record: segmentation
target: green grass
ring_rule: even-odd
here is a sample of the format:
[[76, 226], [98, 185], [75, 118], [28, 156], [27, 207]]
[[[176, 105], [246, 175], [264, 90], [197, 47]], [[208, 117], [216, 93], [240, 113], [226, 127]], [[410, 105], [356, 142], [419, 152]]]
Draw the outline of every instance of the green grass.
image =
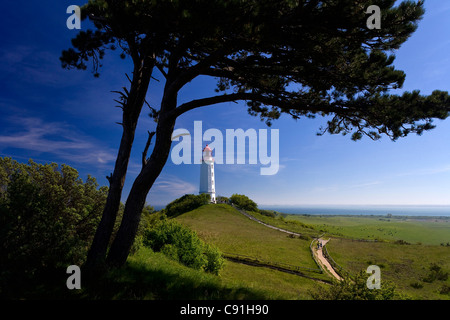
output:
[[[448, 272], [450, 271], [450, 247], [445, 247], [437, 245], [402, 245], [393, 243], [381, 242], [367, 242], [353, 241], [346, 239], [333, 238], [327, 245], [328, 251], [334, 260], [346, 270], [354, 274], [362, 270], [366, 270], [369, 265], [379, 265], [381, 272], [381, 277], [382, 281], [391, 281], [395, 283], [399, 291], [408, 295], [412, 298], [422, 300], [433, 299], [450, 299], [449, 295], [439, 293], [444, 285], [450, 285], [450, 278], [446, 281], [434, 281], [430, 283], [422, 281], [430, 273], [429, 268], [432, 263], [439, 265], [442, 269]], [[423, 288], [415, 288], [412, 284], [421, 284]]]
[[128, 258], [126, 265], [121, 268], [109, 271], [88, 284], [82, 282], [82, 289], [69, 291], [62, 282], [56, 291], [46, 298], [86, 299], [93, 300], [184, 300], [246, 300], [285, 299], [286, 295], [255, 286], [249, 286], [238, 281], [228, 281], [218, 276], [184, 266], [160, 253], [156, 253], [149, 249], [144, 247]]
[[[333, 238], [327, 245], [328, 251], [334, 260], [347, 271], [353, 274], [365, 269], [372, 264], [380, 266], [383, 280], [394, 282], [398, 290], [414, 299], [449, 299], [450, 295], [439, 293], [445, 285], [450, 286], [450, 278], [446, 281], [435, 281], [428, 283], [423, 281], [429, 272], [430, 263], [437, 263], [445, 272], [450, 272], [450, 247], [445, 245], [450, 241], [450, 217], [405, 217], [357, 216], [319, 216], [287, 215], [286, 221], [298, 221], [312, 226], [321, 232], [326, 232], [325, 237]], [[380, 240], [377, 242], [352, 241], [351, 239]], [[410, 244], [399, 244], [400, 240]]]
[[288, 264], [310, 268], [318, 268], [311, 256], [309, 247], [311, 240], [292, 238], [286, 234], [269, 228], [249, 219], [230, 206], [218, 204], [220, 205], [206, 205], [177, 217], [176, 219], [196, 231], [201, 238], [206, 242], [214, 244], [223, 252], [244, 255], [254, 257], [262, 260]]
[[[327, 245], [328, 250], [335, 261], [350, 273], [355, 274], [373, 264], [380, 266], [382, 281], [394, 282], [398, 291], [414, 299], [449, 299], [450, 295], [440, 293], [443, 287], [450, 285], [450, 278], [445, 281], [437, 280], [430, 283], [423, 280], [429, 275], [431, 262], [437, 264], [446, 272], [450, 271], [450, 247], [438, 245], [448, 241], [448, 220], [442, 219], [421, 221], [410, 219], [384, 219], [379, 217], [351, 216], [289, 216], [285, 219], [273, 218], [252, 213], [258, 219], [281, 228], [311, 236], [317, 235], [325, 231], [332, 239]], [[129, 258], [125, 267], [109, 273], [98, 282], [96, 286], [87, 288], [81, 296], [85, 298], [120, 299], [311, 299], [310, 292], [328, 286], [313, 280], [263, 267], [258, 267], [227, 261], [219, 276], [187, 268], [159, 253], [143, 248]], [[176, 220], [190, 227], [206, 242], [217, 246], [223, 252], [254, 257], [261, 260], [307, 267], [317, 268], [309, 250], [310, 239], [292, 238], [282, 232], [271, 229], [249, 219], [230, 206], [226, 205], [206, 205], [178, 216]], [[373, 242], [353, 241], [349, 238], [380, 239], [385, 241]], [[395, 243], [399, 238], [413, 244], [407, 245]], [[314, 273], [314, 275], [327, 279], [327, 275]], [[299, 223], [293, 223], [290, 219], [298, 219]]]
[[252, 267], [227, 261], [223, 272], [218, 276], [201, 271], [186, 267], [160, 253], [156, 253], [147, 248], [141, 248], [138, 252], [128, 258], [126, 266], [109, 272], [79, 292], [75, 292], [72, 298], [114, 300], [171, 300], [175, 299], [202, 300], [274, 300], [309, 299], [308, 290], [313, 290], [316, 286], [309, 280], [296, 276], [264, 268]]
[[[309, 246], [311, 240], [292, 238], [286, 234], [269, 228], [249, 219], [230, 206], [218, 204], [220, 205], [207, 205], [179, 216], [175, 219], [196, 231], [199, 236], [206, 242], [215, 245], [223, 252], [248, 256], [270, 262], [287, 264], [315, 269], [318, 268], [311, 256]], [[272, 292], [271, 297], [281, 296], [285, 299], [310, 299], [309, 291], [324, 285], [311, 279], [274, 270], [268, 268], [251, 266], [227, 261], [220, 277], [225, 281], [244, 283], [253, 288], [260, 288], [268, 292]], [[324, 274], [304, 272], [308, 275], [322, 279], [330, 279]]]
[[[209, 299], [245, 299], [281, 299], [285, 300], [300, 299], [311, 299], [309, 292], [327, 285], [310, 279], [264, 267], [258, 267], [227, 261], [218, 276], [186, 267], [160, 253], [156, 253], [147, 248], [142, 248], [135, 254], [130, 256], [125, 267], [111, 271], [77, 294], [77, 298], [94, 299]], [[313, 268], [317, 268], [309, 250], [310, 240], [291, 238], [286, 234], [268, 228], [249, 219], [230, 206], [226, 205], [206, 205], [178, 216], [176, 220], [190, 227], [206, 242], [218, 246], [221, 251], [249, 256], [263, 260]], [[311, 273], [316, 277], [327, 279], [326, 275]]]
[[68, 290], [65, 283], [67, 277], [64, 272], [57, 273], [47, 279], [40, 279], [40, 284], [23, 290], [20, 295], [8, 298], [21, 299], [60, 299], [103, 300], [273, 300], [310, 299], [308, 290], [315, 289], [311, 282], [304, 278], [264, 268], [252, 267], [227, 261], [224, 270], [220, 276], [215, 275], [187, 267], [161, 253], [154, 252], [150, 249], [144, 247], [129, 257], [125, 266], [105, 272], [89, 282], [82, 277], [82, 290]]
[[[325, 231], [332, 240], [326, 245], [332, 258], [348, 272], [355, 274], [373, 264], [380, 266], [382, 281], [394, 282], [398, 290], [414, 299], [450, 299], [449, 294], [439, 293], [445, 286], [450, 286], [450, 279], [426, 282], [431, 263], [438, 265], [446, 272], [450, 272], [450, 247], [439, 245], [448, 241], [448, 219], [420, 221], [411, 219], [383, 219], [379, 217], [349, 216], [289, 216], [285, 219], [274, 218], [252, 213], [257, 218], [277, 227], [314, 237]], [[124, 267], [107, 272], [90, 284], [82, 283], [82, 290], [68, 291], [65, 286], [66, 275], [61, 272], [61, 279], [52, 279], [52, 287], [45, 286], [19, 298], [37, 298], [98, 299], [149, 299], [153, 300], [184, 299], [202, 300], [301, 299], [311, 299], [310, 292], [317, 292], [317, 288], [328, 288], [326, 284], [307, 278], [263, 267], [258, 267], [227, 261], [218, 276], [184, 266], [162, 254], [144, 247], [128, 259]], [[190, 227], [206, 242], [215, 245], [223, 252], [248, 256], [262, 260], [312, 268], [317, 268], [309, 250], [310, 238], [293, 238], [282, 232], [268, 228], [246, 217], [229, 205], [206, 205], [178, 216], [176, 220]], [[352, 241], [351, 238], [382, 239], [388, 241], [370, 242]], [[309, 276], [328, 280], [327, 275], [310, 272]], [[407, 246], [394, 243], [400, 239], [413, 243]], [[289, 221], [296, 218], [301, 223]]]
[[320, 230], [314, 226], [306, 224], [298, 220], [290, 219], [289, 220], [280, 215], [275, 217], [272, 217], [261, 214], [258, 212], [247, 212], [259, 220], [263, 222], [282, 229], [301, 234], [307, 238], [314, 238], [320, 236]]
[[[430, 264], [435, 263], [442, 267], [444, 271], [450, 271], [450, 247], [439, 245], [449, 241], [450, 229], [449, 218], [425, 219], [398, 217], [391, 218], [370, 216], [289, 216], [285, 219], [274, 218], [252, 213], [257, 218], [269, 224], [288, 230], [312, 236], [327, 232], [326, 237], [333, 237], [327, 246], [330, 253], [336, 262], [349, 272], [355, 274], [373, 264], [381, 266], [383, 280], [394, 282], [400, 292], [406, 294], [414, 299], [449, 299], [448, 295], [439, 293], [444, 285], [449, 285], [450, 280], [427, 283], [422, 281], [428, 273]], [[195, 230], [203, 240], [215, 244], [223, 251], [251, 256], [266, 260], [312, 267], [316, 267], [309, 252], [309, 240], [297, 238], [293, 239], [278, 231], [268, 228], [245, 217], [230, 206], [222, 205], [208, 205], [183, 215], [176, 219]], [[259, 268], [234, 264], [228, 264], [223, 273], [224, 279], [243, 281], [250, 285], [260, 285], [269, 290], [281, 290], [295, 297], [308, 298], [307, 291], [317, 286], [317, 282], [306, 279], [301, 280], [294, 276], [300, 287], [283, 285], [284, 279], [275, 280], [273, 275], [261, 277], [255, 270]], [[379, 239], [379, 242], [368, 242], [352, 241], [348, 238], [369, 239]], [[395, 242], [402, 239], [412, 245], [402, 245]], [[279, 273], [272, 270], [264, 270], [268, 272]], [[422, 288], [416, 288], [418, 282]], [[348, 239], [338, 239], [344, 236]], [[296, 290], [301, 293], [296, 295]]]
[[450, 242], [450, 217], [428, 218], [400, 217], [395, 217], [388, 218], [380, 216], [318, 216], [290, 215], [285, 219], [288, 221], [297, 221], [314, 226], [318, 230], [334, 235], [352, 238], [367, 239], [379, 239], [391, 241], [403, 240], [410, 243], [419, 243], [433, 245]]
[[293, 300], [297, 299], [304, 300], [311, 300], [310, 291], [316, 291], [318, 287], [326, 287], [326, 285], [306, 278], [262, 267], [247, 266], [243, 264], [227, 261], [221, 277], [225, 282], [235, 282], [240, 283], [250, 289], [257, 289], [266, 293], [267, 297], [270, 299], [274, 299]]

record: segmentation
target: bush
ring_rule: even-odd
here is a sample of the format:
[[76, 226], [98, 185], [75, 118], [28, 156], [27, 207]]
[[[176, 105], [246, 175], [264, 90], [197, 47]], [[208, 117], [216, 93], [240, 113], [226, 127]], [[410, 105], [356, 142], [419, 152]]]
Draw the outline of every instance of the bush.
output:
[[261, 214], [265, 216], [272, 217], [270, 218], [275, 218], [277, 215], [275, 211], [269, 210], [260, 209], [259, 212]]
[[191, 211], [203, 205], [210, 203], [210, 196], [207, 194], [203, 194], [195, 195], [191, 194], [187, 194], [177, 199], [168, 204], [165, 209], [165, 214], [169, 217], [174, 217], [189, 211]]
[[234, 194], [230, 197], [230, 201], [238, 207], [244, 210], [251, 211], [258, 211], [257, 204], [245, 195]]
[[448, 272], [445, 272], [440, 266], [435, 263], [432, 263], [429, 268], [429, 272], [427, 276], [421, 280], [425, 281], [423, 282], [431, 283], [436, 280], [442, 281], [446, 281], [448, 278]]
[[152, 226], [144, 232], [144, 237], [143, 244], [155, 251], [160, 251], [172, 258], [189, 267], [196, 269], [202, 269], [210, 273], [218, 274], [223, 265], [223, 259], [220, 252], [217, 248], [208, 245], [201, 240], [196, 233], [173, 219], [163, 219], [158, 221]]
[[217, 196], [216, 198], [216, 202], [219, 203], [224, 203], [229, 204], [230, 201], [228, 197], [221, 196]]
[[52, 270], [74, 264], [81, 266], [84, 262], [86, 255], [102, 213], [107, 194], [107, 188], [102, 186], [99, 190], [95, 178], [88, 176], [86, 183], [82, 181], [75, 169], [65, 165], [59, 167], [56, 163], [48, 164], [38, 164], [30, 160], [27, 164], [21, 164], [9, 158], [0, 158], [0, 254], [2, 261], [2, 268], [0, 274], [0, 288], [8, 288], [8, 295], [13, 296], [13, 287], [21, 291], [21, 286], [32, 286], [35, 281], [41, 281], [45, 274], [50, 274]]
[[450, 286], [446, 284], [444, 284], [441, 288], [439, 292], [441, 294], [445, 294], [449, 295], [450, 293]]
[[178, 251], [177, 247], [171, 244], [166, 244], [161, 248], [161, 252], [167, 256], [177, 261], [178, 261]]
[[361, 271], [352, 279], [346, 277], [341, 281], [334, 281], [332, 285], [327, 289], [320, 287], [314, 292], [310, 292], [313, 299], [320, 300], [399, 300], [410, 299], [406, 295], [396, 292], [396, 285], [388, 281], [383, 281], [380, 289], [367, 289], [367, 281], [368, 275], [365, 271]]
[[221, 253], [218, 248], [213, 246], [209, 245], [206, 244], [205, 251], [204, 255], [205, 254], [207, 261], [206, 265], [204, 267], [204, 271], [212, 273], [218, 275], [220, 271], [223, 267], [225, 261]]
[[[131, 254], [135, 254], [143, 246], [144, 236], [144, 232], [152, 223], [152, 222], [162, 218], [162, 213], [158, 211], [155, 211], [153, 207], [147, 204], [143, 209], [141, 214], [141, 218], [135, 238], [132, 246], [130, 252]], [[115, 230], [119, 230], [118, 229], [120, 225], [119, 223], [123, 214], [123, 206], [121, 203], [121, 208], [119, 209], [118, 216], [116, 220], [116, 225]]]
[[420, 289], [423, 288], [423, 284], [422, 284], [419, 282], [414, 282], [410, 284], [411, 287], [416, 289]]

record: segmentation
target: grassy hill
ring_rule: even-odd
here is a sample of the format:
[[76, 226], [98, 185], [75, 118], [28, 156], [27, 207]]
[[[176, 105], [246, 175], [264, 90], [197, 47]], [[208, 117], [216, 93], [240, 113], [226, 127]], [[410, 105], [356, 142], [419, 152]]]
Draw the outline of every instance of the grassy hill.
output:
[[[229, 205], [220, 204], [216, 205], [205, 205], [176, 217], [177, 221], [196, 231], [201, 239], [216, 246], [227, 255], [240, 255], [256, 261], [295, 266], [303, 268], [303, 276], [287, 273], [264, 266], [256, 266], [227, 260], [219, 276], [186, 267], [162, 254], [144, 247], [129, 257], [125, 267], [107, 273], [93, 285], [75, 293], [70, 293], [69, 298], [104, 299], [286, 299], [312, 299], [311, 292], [316, 292], [320, 288], [329, 288], [328, 284], [318, 280], [329, 280], [328, 275], [306, 270], [317, 268], [309, 248], [312, 237], [324, 232], [325, 227], [337, 233], [324, 235], [332, 239], [327, 245], [328, 251], [335, 261], [350, 273], [355, 274], [373, 264], [380, 266], [382, 281], [394, 282], [398, 291], [414, 299], [449, 299], [450, 279], [442, 277], [450, 268], [450, 247], [433, 244], [401, 244], [394, 241], [364, 242], [350, 240], [349, 235], [364, 235], [361, 229], [374, 227], [376, 222], [362, 219], [358, 222], [354, 216], [348, 225], [342, 219], [333, 224], [331, 220], [315, 218], [295, 223], [289, 221], [289, 218], [269, 217], [251, 213], [259, 219], [281, 228], [302, 234], [302, 237], [293, 237], [287, 234], [267, 227], [248, 218]], [[425, 232], [419, 232], [414, 241], [423, 240]], [[438, 273], [434, 273], [430, 267], [434, 265]], [[55, 292], [55, 296], [60, 296], [60, 292]]]
[[313, 268], [317, 268], [316, 264], [311, 258], [309, 247], [311, 240], [292, 238], [281, 232], [266, 227], [249, 219], [230, 206], [222, 204], [217, 205], [206, 205], [177, 217], [176, 219], [196, 231], [202, 239], [219, 247], [223, 252], [250, 256], [265, 260], [273, 261]]
[[[311, 255], [309, 247], [311, 239], [301, 239], [297, 237], [291, 237], [284, 233], [266, 227], [246, 217], [229, 205], [220, 204], [216, 205], [206, 205], [177, 217], [177, 220], [195, 230], [204, 241], [215, 245], [224, 253], [234, 255], [241, 255], [276, 264], [278, 263], [305, 268], [304, 275], [325, 280], [329, 279], [326, 275], [315, 272], [308, 272], [307, 268], [316, 269], [318, 268]], [[260, 288], [281, 294], [288, 299], [310, 299], [308, 291], [313, 289], [322, 284], [317, 281], [304, 277], [293, 275], [263, 267], [258, 267], [227, 261], [221, 276], [224, 281], [236, 281], [244, 283], [253, 288]]]
[[[280, 299], [285, 300], [302, 299], [311, 299], [310, 292], [327, 285], [310, 278], [287, 273], [265, 267], [252, 266], [227, 260], [224, 267], [218, 276], [184, 266], [161, 253], [142, 246], [135, 254], [130, 255], [124, 267], [107, 273], [103, 277], [96, 280], [94, 284], [78, 292], [70, 293], [70, 298], [103, 299], [202, 299], [210, 300], [215, 299], [248, 300], [252, 299], [265, 300]], [[261, 261], [290, 264], [298, 266], [317, 268], [309, 252], [309, 240], [288, 237], [288, 235], [268, 228], [244, 216], [231, 206], [220, 205], [205, 205], [192, 211], [179, 215], [175, 219], [195, 230], [204, 241], [218, 246], [222, 252], [251, 256]], [[317, 278], [328, 279], [325, 274], [310, 273]]]

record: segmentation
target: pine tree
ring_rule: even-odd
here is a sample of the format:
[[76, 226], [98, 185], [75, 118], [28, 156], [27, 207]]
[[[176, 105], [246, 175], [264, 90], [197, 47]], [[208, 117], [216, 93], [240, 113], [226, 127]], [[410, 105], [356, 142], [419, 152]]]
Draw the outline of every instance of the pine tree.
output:
[[[231, 101], [245, 101], [249, 114], [260, 117], [269, 125], [284, 113], [296, 118], [326, 116], [331, 119], [319, 133], [350, 134], [352, 139], [359, 140], [365, 135], [376, 140], [385, 134], [394, 140], [412, 133], [419, 134], [434, 127], [432, 122], [434, 118], [445, 119], [448, 115], [450, 100], [447, 92], [435, 91], [426, 97], [417, 91], [396, 95], [388, 93], [392, 89], [402, 88], [406, 73], [392, 66], [395, 59], [394, 51], [415, 31], [424, 11], [422, 2], [405, 1], [394, 7], [395, 0], [378, 0], [383, 25], [380, 29], [368, 28], [366, 10], [374, 1], [362, 0], [280, 0], [268, 1], [246, 0], [92, 0], [82, 8], [82, 19], [88, 18], [95, 24], [95, 30], [80, 31], [72, 42], [73, 47], [62, 52], [61, 61], [64, 68], [87, 69], [87, 63], [91, 60], [94, 75], [99, 76], [102, 60], [107, 50], [119, 50], [121, 58], [130, 57], [133, 63], [133, 71], [129, 87], [116, 92], [121, 96], [118, 102], [123, 111], [123, 132], [113, 173], [109, 176], [110, 188], [106, 206], [88, 257], [88, 265], [94, 265], [104, 259], [119, 205], [138, 118], [146, 101], [145, 97], [154, 73], [157, 69], [165, 81], [161, 101], [158, 107], [149, 105], [150, 115], [157, 122], [156, 131], [149, 134], [149, 140], [142, 156], [142, 169], [133, 184], [126, 203], [122, 223], [109, 252], [107, 261], [114, 266], [125, 262], [134, 239], [147, 194], [167, 161], [171, 145], [171, 136], [177, 117], [193, 109]], [[199, 97], [191, 101], [179, 104], [177, 100], [179, 91], [190, 82], [201, 75], [217, 79], [216, 95]], [[152, 154], [147, 159], [147, 151], [153, 136], [155, 140]]]

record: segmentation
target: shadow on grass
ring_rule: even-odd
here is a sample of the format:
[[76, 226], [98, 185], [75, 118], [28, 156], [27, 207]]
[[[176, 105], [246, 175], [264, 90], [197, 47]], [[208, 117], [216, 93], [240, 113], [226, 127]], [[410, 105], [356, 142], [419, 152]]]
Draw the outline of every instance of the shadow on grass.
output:
[[112, 271], [106, 276], [88, 285], [80, 296], [83, 299], [130, 300], [128, 299], [137, 300], [145, 299], [152, 300], [206, 300], [227, 299], [231, 300], [242, 299], [268, 299], [264, 294], [247, 288], [237, 286], [233, 287], [223, 285], [219, 278], [215, 279], [215, 277], [207, 275], [196, 275], [198, 271], [179, 274], [175, 273], [171, 270], [149, 270], [146, 266], [132, 263], [124, 267]]
[[255, 300], [270, 299], [270, 295], [262, 291], [248, 288], [244, 285], [226, 282], [217, 276], [184, 266], [162, 254], [153, 252], [147, 248], [143, 248], [134, 255], [129, 257], [127, 263], [124, 267], [111, 270], [95, 281], [90, 281], [78, 295], [82, 299], [101, 299], [109, 300], [113, 299], [132, 300], [218, 300]]
[[22, 299], [33, 300], [176, 300], [259, 300], [270, 299], [270, 295], [262, 291], [248, 288], [243, 285], [224, 282], [220, 277], [183, 266], [161, 254], [148, 251], [144, 251], [130, 259], [124, 267], [110, 270], [92, 280], [87, 281], [86, 277], [81, 276], [81, 290], [69, 290], [66, 285], [66, 281], [69, 276], [63, 268], [40, 274], [39, 278], [34, 278], [32, 282], [11, 282], [0, 290], [0, 298], [10, 300]]

